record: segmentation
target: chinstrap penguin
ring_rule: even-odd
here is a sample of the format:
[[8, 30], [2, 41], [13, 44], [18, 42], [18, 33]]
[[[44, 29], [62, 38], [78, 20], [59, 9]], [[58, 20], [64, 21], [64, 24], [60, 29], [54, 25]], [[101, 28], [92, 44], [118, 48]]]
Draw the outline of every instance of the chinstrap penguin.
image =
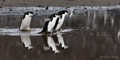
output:
[[45, 21], [45, 23], [42, 31], [38, 33], [52, 33], [52, 31], [54, 27], [56, 22], [59, 18], [60, 16], [56, 14], [54, 14], [50, 16], [46, 19], [44, 19]]
[[54, 31], [59, 31], [61, 27], [62, 26], [66, 16], [71, 14], [67, 13], [69, 12], [65, 10], [58, 12], [58, 14], [60, 17], [56, 22], [54, 28], [53, 27]]
[[34, 13], [32, 12], [26, 12], [25, 14], [24, 12], [23, 20], [22, 18], [20, 29], [18, 30], [23, 31], [31, 30], [30, 29], [30, 25], [32, 18], [33, 15], [34, 17]]

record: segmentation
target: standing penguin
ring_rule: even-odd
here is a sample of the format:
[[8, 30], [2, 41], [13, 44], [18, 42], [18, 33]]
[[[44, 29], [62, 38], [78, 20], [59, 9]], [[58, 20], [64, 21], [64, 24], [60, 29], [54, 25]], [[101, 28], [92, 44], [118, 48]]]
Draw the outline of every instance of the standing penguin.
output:
[[59, 18], [60, 16], [56, 14], [52, 14], [54, 15], [48, 16], [50, 17], [44, 20], [46, 21], [43, 29], [41, 32], [38, 33], [48, 32], [46, 33], [51, 33], [54, 27], [56, 22]]
[[60, 18], [57, 20], [55, 25], [53, 29], [56, 31], [60, 30], [61, 26], [62, 26], [66, 16], [69, 15], [68, 11], [64, 10], [59, 12], [58, 11], [58, 15], [60, 15]]
[[31, 30], [30, 29], [30, 25], [32, 18], [33, 14], [34, 16], [33, 12], [26, 12], [26, 14], [25, 12], [21, 23], [20, 30], [21, 31]]

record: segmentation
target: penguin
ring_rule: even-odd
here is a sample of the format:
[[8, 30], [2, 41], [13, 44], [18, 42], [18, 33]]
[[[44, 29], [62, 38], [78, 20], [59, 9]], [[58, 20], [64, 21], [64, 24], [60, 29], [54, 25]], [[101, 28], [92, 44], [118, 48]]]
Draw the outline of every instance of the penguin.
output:
[[55, 30], [53, 31], [59, 31], [61, 27], [62, 26], [66, 16], [71, 14], [67, 13], [69, 12], [65, 10], [58, 12], [57, 16], [58, 14], [60, 17], [56, 22], [56, 23], [53, 29]]
[[26, 12], [25, 14], [24, 12], [23, 18], [21, 22], [21, 25], [19, 30], [21, 31], [25, 31], [30, 30], [30, 25], [32, 18], [32, 16], [34, 16], [33, 12]]
[[59, 18], [60, 16], [55, 13], [56, 14], [53, 14], [46, 19], [43, 20], [45, 20], [45, 24], [42, 31], [37, 34], [41, 33], [45, 33], [43, 32], [48, 33], [52, 33], [52, 31], [54, 27], [57, 20], [59, 20]]

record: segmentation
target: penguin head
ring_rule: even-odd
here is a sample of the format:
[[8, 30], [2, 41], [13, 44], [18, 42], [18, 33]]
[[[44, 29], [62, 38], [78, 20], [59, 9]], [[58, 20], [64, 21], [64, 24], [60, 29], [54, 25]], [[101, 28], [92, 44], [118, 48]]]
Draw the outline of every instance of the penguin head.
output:
[[65, 15], [69, 14], [67, 10], [63, 10], [63, 11], [58, 12], [58, 15], [65, 14]]
[[59, 14], [61, 18], [62, 16], [63, 15], [69, 15], [69, 14], [67, 10], [63, 10], [63, 11], [58, 12], [58, 16]]
[[68, 15], [69, 15], [69, 13], [67, 11], [63, 14]]
[[34, 16], [34, 13], [30, 11], [25, 13], [24, 14], [24, 18], [26, 15], [31, 17]]
[[56, 18], [60, 17], [60, 16], [56, 14], [55, 16]]

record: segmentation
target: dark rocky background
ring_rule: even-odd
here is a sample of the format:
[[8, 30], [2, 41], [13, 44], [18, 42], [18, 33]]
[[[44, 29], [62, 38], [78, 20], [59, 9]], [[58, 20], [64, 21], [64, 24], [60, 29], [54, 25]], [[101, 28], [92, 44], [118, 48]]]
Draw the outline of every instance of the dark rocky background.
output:
[[34, 6], [38, 7], [45, 6], [105, 6], [118, 5], [120, 4], [120, 0], [0, 0], [0, 7], [12, 7], [10, 6], [14, 7], [12, 6], [18, 7], [23, 6], [21, 7]]

